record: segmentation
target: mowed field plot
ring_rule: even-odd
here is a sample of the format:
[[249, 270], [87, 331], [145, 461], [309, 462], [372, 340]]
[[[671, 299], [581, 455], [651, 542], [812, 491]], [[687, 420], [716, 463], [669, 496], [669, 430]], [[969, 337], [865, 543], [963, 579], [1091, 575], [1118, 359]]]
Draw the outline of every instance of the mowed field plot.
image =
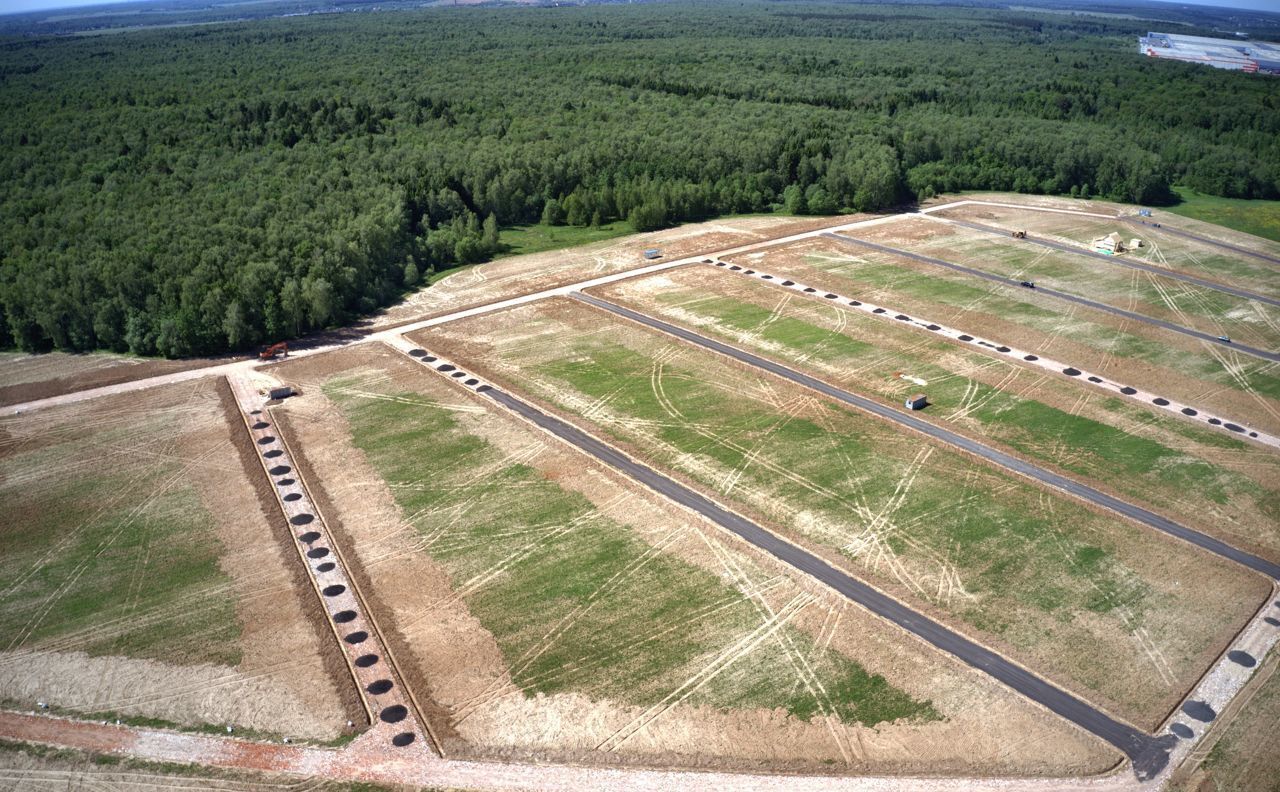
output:
[[1132, 206], [1109, 205], [1095, 208], [1095, 213], [1125, 215], [1124, 220], [1054, 212], [1031, 212], [1017, 208], [986, 203], [948, 208], [936, 214], [940, 217], [968, 221], [998, 228], [1009, 233], [1022, 229], [1032, 236], [1089, 249], [1092, 240], [1114, 232], [1121, 234], [1126, 245], [1134, 238], [1141, 239], [1143, 247], [1122, 255], [1142, 263], [1164, 266], [1176, 271], [1273, 296], [1280, 296], [1280, 284], [1276, 280], [1277, 265], [1264, 258], [1240, 253], [1173, 233], [1178, 230], [1272, 257], [1280, 257], [1280, 243], [1156, 210], [1159, 217], [1139, 218]]
[[[1226, 344], [1205, 342], [1039, 294], [1033, 289], [995, 284], [889, 253], [823, 238], [730, 257], [725, 260], [882, 305], [1124, 381], [1141, 388], [1243, 420], [1271, 432], [1280, 432], [1280, 365], [1235, 351]], [[921, 237], [948, 228], [938, 224], [917, 227]], [[884, 243], [903, 248], [908, 240], [886, 236]]]
[[306, 612], [308, 591], [297, 587], [294, 564], [279, 539], [235, 443], [238, 415], [227, 411], [229, 394], [220, 380], [204, 380], [0, 420], [0, 499], [7, 512], [0, 531], [0, 690], [7, 705], [29, 708], [39, 699], [56, 710], [220, 730], [228, 725], [257, 732], [328, 741], [339, 737], [354, 713], [325, 653], [333, 648]]
[[[910, 603], [966, 631], [1120, 715], [1149, 728], [1161, 719], [1269, 591], [1269, 583], [1243, 569], [1084, 506], [785, 383], [572, 301], [554, 300], [444, 326], [415, 341], [469, 364], [504, 386], [531, 396], [660, 468], [670, 470]], [[1199, 593], [1212, 579], [1213, 596]]]
[[[1214, 335], [1226, 335], [1235, 340], [1266, 350], [1280, 349], [1280, 307], [1125, 266], [1120, 263], [1130, 260], [1163, 270], [1168, 267], [1162, 262], [1145, 260], [1157, 248], [1147, 248], [1103, 259], [1087, 255], [1088, 249], [1082, 246], [1079, 252], [1068, 252], [999, 234], [928, 218], [911, 218], [890, 226], [858, 231], [854, 236], [972, 268], [1017, 281], [1027, 281]], [[1250, 284], [1215, 280], [1251, 293], [1273, 298], [1270, 283], [1279, 280], [1273, 270]], [[1120, 221], [1111, 221], [1112, 231], [1127, 232]]]
[[932, 405], [926, 417], [986, 442], [995, 442], [1038, 464], [1045, 464], [1247, 549], [1280, 561], [1280, 454], [1246, 441], [1100, 391], [1092, 386], [940, 338], [888, 318], [876, 318], [833, 301], [810, 299], [762, 282], [708, 267], [696, 267], [622, 282], [592, 293], [760, 354], [853, 391], [899, 405], [912, 393], [926, 390]]
[[[498, 756], [536, 751], [583, 761], [664, 762], [746, 766], [768, 759], [786, 766], [826, 765], [885, 770], [938, 767], [1034, 772], [1105, 766], [1116, 760], [1110, 750], [961, 664], [911, 640], [794, 573], [751, 556], [716, 529], [583, 458], [492, 404], [446, 382], [398, 352], [379, 346], [280, 367], [308, 393], [275, 414], [305, 453], [307, 468], [323, 485], [327, 516], [349, 540], [353, 557], [423, 695], [431, 695], [449, 749]], [[1064, 750], [1054, 756], [1034, 750], [1013, 758], [1000, 745], [1027, 729]]]

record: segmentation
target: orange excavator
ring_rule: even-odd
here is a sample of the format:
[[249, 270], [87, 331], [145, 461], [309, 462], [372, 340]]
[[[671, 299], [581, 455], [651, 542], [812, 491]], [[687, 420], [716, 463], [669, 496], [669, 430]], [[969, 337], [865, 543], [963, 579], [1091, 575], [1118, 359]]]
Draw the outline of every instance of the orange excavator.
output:
[[278, 342], [267, 347], [259, 353], [259, 360], [271, 360], [279, 356], [287, 357], [288, 351], [286, 342]]

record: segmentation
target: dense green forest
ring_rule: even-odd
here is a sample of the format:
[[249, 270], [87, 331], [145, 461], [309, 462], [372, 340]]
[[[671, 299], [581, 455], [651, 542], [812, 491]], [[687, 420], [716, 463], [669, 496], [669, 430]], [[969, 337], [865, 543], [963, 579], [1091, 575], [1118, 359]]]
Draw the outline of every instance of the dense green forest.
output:
[[10, 36], [0, 39], [0, 344], [32, 350], [101, 348], [173, 356], [219, 352], [342, 323], [390, 302], [432, 271], [484, 259], [500, 249], [502, 225], [533, 222], [590, 225], [622, 219], [638, 230], [733, 212], [875, 210], [944, 191], [987, 189], [1090, 195], [1137, 203], [1168, 203], [1176, 182], [1206, 195], [1280, 197], [1280, 81], [1140, 57], [1134, 40], [1151, 22], [928, 5], [890, 6], [747, 2], [532, 8], [464, 8], [314, 16], [82, 37]]

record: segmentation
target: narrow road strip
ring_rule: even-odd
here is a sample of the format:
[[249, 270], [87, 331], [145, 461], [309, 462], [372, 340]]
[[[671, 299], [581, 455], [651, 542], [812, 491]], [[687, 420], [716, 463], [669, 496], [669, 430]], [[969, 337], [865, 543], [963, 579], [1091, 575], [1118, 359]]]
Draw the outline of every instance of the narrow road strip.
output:
[[1112, 395], [1119, 395], [1150, 408], [1160, 410], [1214, 429], [1280, 449], [1280, 436], [1258, 430], [1240, 422], [1219, 417], [1205, 411], [1101, 376], [1039, 355], [1005, 345], [915, 316], [910, 316], [892, 309], [818, 289], [809, 285], [764, 272], [716, 260], [711, 265], [741, 276], [753, 278], [778, 287], [788, 289], [817, 301], [831, 301], [843, 309], [853, 309], [886, 321], [897, 321], [914, 328], [935, 333], [939, 336], [975, 347], [987, 353], [1052, 373], [1058, 376], [1093, 385]]
[[[1151, 227], [1155, 226], [1158, 231], [1165, 232], [1238, 253], [1258, 258], [1268, 262], [1280, 265], [1280, 258], [1234, 245], [1169, 227], [1162, 223], [1157, 226], [1153, 223], [1130, 216], [1118, 218], [1128, 223]], [[947, 208], [953, 208], [949, 204]]]
[[[665, 497], [697, 513], [782, 562], [832, 588], [845, 597], [982, 672], [1108, 742], [1129, 757], [1139, 779], [1150, 778], [1165, 766], [1171, 746], [1177, 741], [1167, 736], [1155, 738], [1114, 718], [1007, 659], [935, 621], [722, 506], [567, 423], [486, 382], [452, 362], [404, 342], [394, 345], [433, 371], [483, 395], [581, 451]], [[583, 295], [578, 297], [611, 311], [616, 307]]]
[[[1272, 362], [1280, 362], [1280, 354], [1233, 342], [1224, 342], [1214, 335], [1196, 330], [1092, 300], [1056, 290], [1037, 286], [1033, 289], [1035, 293], [1067, 301], [1182, 334], [1203, 341], [1219, 345]], [[1015, 288], [1022, 288], [1019, 281], [935, 258], [855, 238], [829, 232], [822, 235], [845, 244], [859, 246], [937, 266]]]
[[[1109, 256], [1078, 247], [1028, 235], [1023, 238], [1013, 241], [1032, 244], [1071, 254], [1084, 256], [1110, 264], [1150, 273], [1245, 299], [1280, 307], [1280, 299], [1275, 298], [1190, 275], [1169, 269], [1150, 265], [1121, 256]], [[933, 214], [928, 217], [935, 221], [951, 224], [1010, 239], [1010, 232], [997, 228], [969, 221], [946, 217], [939, 214]]]
[[737, 348], [590, 295], [574, 294], [574, 298], [600, 309], [760, 369], [973, 454], [997, 465], [1129, 518], [1259, 572], [1273, 579], [1280, 580], [1280, 566], [1233, 547], [1215, 538], [1185, 527], [1166, 518], [936, 425], [905, 411], [894, 409], [865, 397], [856, 395], [804, 374]]

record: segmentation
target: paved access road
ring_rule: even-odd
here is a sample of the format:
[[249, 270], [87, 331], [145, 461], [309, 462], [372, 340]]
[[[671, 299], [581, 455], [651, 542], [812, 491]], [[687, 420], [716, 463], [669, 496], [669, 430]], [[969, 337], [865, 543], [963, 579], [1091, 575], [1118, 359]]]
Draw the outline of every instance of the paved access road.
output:
[[[1197, 241], [1231, 251], [1254, 257], [1276, 264], [1280, 265], [1280, 258], [1209, 238], [1193, 234], [1189, 232], [1168, 227], [1162, 223], [1157, 230]], [[1138, 224], [1151, 228], [1154, 224], [1134, 217], [1125, 216], [1120, 219], [1130, 223]]]
[[[1168, 330], [1274, 362], [1280, 362], [1280, 354], [1238, 343], [1221, 341], [1214, 335], [1178, 325], [1068, 293], [1036, 285], [1034, 291], [1039, 294], [1060, 299]], [[967, 274], [1007, 286], [1020, 287], [1020, 281], [995, 275], [984, 271], [916, 253], [864, 240], [827, 232], [822, 236], [847, 244], [860, 246]]]
[[696, 512], [782, 562], [818, 580], [858, 604], [999, 681], [1113, 745], [1131, 759], [1137, 777], [1144, 780], [1155, 776], [1167, 763], [1169, 750], [1176, 740], [1167, 736], [1158, 739], [1120, 721], [1008, 660], [836, 568], [816, 556], [788, 542], [670, 478], [638, 462], [571, 425], [489, 384], [478, 384], [473, 389], [648, 488]]
[[1280, 580], [1280, 566], [1156, 514], [924, 420], [909, 412], [892, 408], [868, 398], [850, 393], [817, 379], [729, 345], [590, 295], [574, 294], [575, 299], [763, 370], [880, 417], [915, 430], [1010, 470], [1132, 519], [1262, 573], [1275, 580]]
[[[1111, 264], [1147, 272], [1160, 276], [1181, 281], [1219, 292], [1280, 307], [1280, 300], [1253, 292], [1144, 263], [1121, 256], [1110, 256], [1083, 249], [1079, 247], [1027, 235], [1021, 241], [1076, 255], [1082, 255]], [[987, 233], [995, 234], [1010, 239], [1010, 232], [994, 227], [968, 221], [933, 215], [938, 220]]]

